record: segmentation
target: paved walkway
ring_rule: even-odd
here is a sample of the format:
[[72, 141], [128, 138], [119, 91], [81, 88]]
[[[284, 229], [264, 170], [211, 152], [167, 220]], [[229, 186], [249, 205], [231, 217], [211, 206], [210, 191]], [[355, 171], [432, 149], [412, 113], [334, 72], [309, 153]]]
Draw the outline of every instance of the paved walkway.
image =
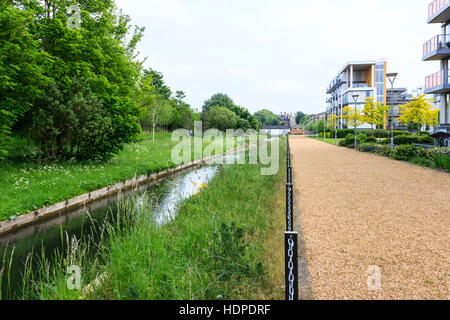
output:
[[[298, 194], [302, 225], [314, 299], [449, 299], [450, 251], [450, 175], [377, 156], [327, 144], [305, 137], [295, 136], [290, 138], [295, 182]], [[381, 290], [368, 290], [368, 279], [375, 269], [367, 273], [369, 266], [378, 266], [381, 272]]]

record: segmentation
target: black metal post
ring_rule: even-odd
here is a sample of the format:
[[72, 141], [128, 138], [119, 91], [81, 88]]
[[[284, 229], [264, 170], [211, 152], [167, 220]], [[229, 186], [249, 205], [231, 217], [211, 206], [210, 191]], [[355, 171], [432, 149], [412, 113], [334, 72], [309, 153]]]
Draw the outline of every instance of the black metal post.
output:
[[291, 183], [287, 183], [286, 186], [286, 231], [293, 231], [293, 226], [294, 222], [293, 215], [293, 184]]
[[285, 282], [286, 300], [290, 301], [294, 301], [299, 299], [298, 274], [298, 232], [286, 232], [285, 235]]
[[292, 184], [293, 183], [292, 178], [292, 168], [293, 167], [289, 166], [287, 168], [287, 182], [288, 184]]

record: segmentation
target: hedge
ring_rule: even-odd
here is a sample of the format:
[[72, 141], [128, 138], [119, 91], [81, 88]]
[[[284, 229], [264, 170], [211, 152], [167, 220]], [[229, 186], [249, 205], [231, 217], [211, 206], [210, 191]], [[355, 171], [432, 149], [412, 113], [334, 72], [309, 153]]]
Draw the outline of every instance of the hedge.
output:
[[[378, 129], [373, 131], [369, 129], [365, 129], [363, 130], [357, 130], [358, 135], [359, 134], [367, 134], [365, 135], [370, 136], [374, 135], [377, 138], [387, 138], [391, 136], [391, 131], [389, 130], [380, 130]], [[349, 133], [354, 135], [355, 131], [354, 129], [338, 129], [337, 132], [337, 137], [341, 139], [346, 137]], [[411, 135], [411, 133], [407, 131], [397, 130], [394, 131], [394, 136], [407, 135]], [[326, 129], [326, 132], [329, 132], [331, 137], [335, 137], [335, 130], [333, 129]]]
[[[410, 135], [401, 135], [399, 136], [394, 136], [394, 144], [397, 145], [402, 145], [423, 144], [427, 144], [429, 145], [434, 143], [434, 139], [433, 138], [428, 136]], [[384, 145], [385, 144], [390, 144], [391, 142], [391, 138], [387, 138], [383, 140]]]

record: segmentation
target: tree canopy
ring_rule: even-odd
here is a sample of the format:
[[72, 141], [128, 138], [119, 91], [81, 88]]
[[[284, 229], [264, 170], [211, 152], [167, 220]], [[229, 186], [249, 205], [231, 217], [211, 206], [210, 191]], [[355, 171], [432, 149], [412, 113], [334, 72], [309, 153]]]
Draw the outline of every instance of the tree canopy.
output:
[[[209, 99], [205, 101], [202, 109], [203, 111], [203, 119], [207, 121], [207, 126], [211, 128], [214, 127], [211, 122], [209, 114], [213, 107], [220, 107], [225, 108], [232, 112], [236, 116], [237, 116], [235, 125], [226, 129], [241, 129], [245, 131], [249, 129], [253, 129], [257, 130], [259, 126], [259, 121], [245, 108], [236, 105], [232, 99], [228, 95], [220, 93], [215, 94]], [[231, 113], [226, 113], [231, 117], [232, 117]], [[218, 116], [216, 111], [214, 117]], [[226, 114], [222, 110], [222, 115]], [[215, 127], [215, 128], [219, 129], [219, 127]], [[232, 123], [232, 121], [227, 123]]]
[[[41, 158], [52, 159], [63, 157], [86, 159], [108, 159], [119, 151], [123, 144], [134, 141], [141, 130], [141, 126], [148, 124], [149, 114], [153, 115], [151, 123], [169, 127], [191, 127], [195, 116], [189, 105], [183, 101], [185, 94], [179, 91], [173, 97], [171, 89], [164, 83], [163, 74], [153, 69], [142, 70], [143, 61], [137, 59], [136, 47], [143, 36], [144, 28], [132, 26], [130, 17], [118, 10], [113, 0], [81, 0], [73, 1], [51, 0], [0, 1], [0, 158], [6, 155], [5, 146], [11, 134], [27, 136], [39, 149]], [[81, 17], [79, 26], [71, 27], [72, 16], [67, 11], [74, 4], [80, 8]]]
[[279, 125], [280, 123], [279, 119], [278, 118], [272, 111], [266, 109], [262, 109], [264, 110], [257, 111], [254, 115], [260, 122], [263, 125]]
[[307, 123], [309, 119], [308, 115], [300, 111], [298, 111], [295, 116], [297, 125], [301, 125]]
[[363, 110], [362, 111], [362, 121], [371, 125], [372, 126], [372, 130], [374, 130], [374, 126], [381, 125], [384, 123], [384, 114], [387, 109], [388, 108], [381, 103], [377, 102], [376, 103], [374, 98], [366, 98], [365, 106]]
[[408, 103], [400, 107], [400, 115], [399, 122], [406, 124], [415, 124], [419, 128], [423, 126], [435, 126], [438, 124], [439, 110], [433, 107], [432, 103], [434, 99], [429, 99], [424, 96], [426, 95], [421, 95]]

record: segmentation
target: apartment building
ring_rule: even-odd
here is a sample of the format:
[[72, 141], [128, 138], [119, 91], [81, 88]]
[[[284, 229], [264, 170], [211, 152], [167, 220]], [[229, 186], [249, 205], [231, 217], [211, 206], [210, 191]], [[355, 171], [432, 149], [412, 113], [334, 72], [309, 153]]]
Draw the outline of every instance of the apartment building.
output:
[[295, 116], [291, 113], [281, 113], [278, 117], [278, 119], [282, 125], [284, 125], [291, 128], [295, 126], [296, 126], [296, 121]]
[[[356, 107], [361, 111], [364, 107], [367, 98], [375, 98], [376, 101], [386, 105], [387, 101], [387, 85], [386, 81], [387, 63], [383, 59], [382, 61], [373, 61], [351, 62], [347, 63], [339, 72], [329, 85], [326, 91], [327, 95], [327, 113], [336, 115], [338, 119], [339, 128], [345, 128], [348, 126], [342, 118], [343, 109], [347, 106]], [[384, 127], [387, 128], [388, 122], [387, 113], [385, 116]], [[369, 128], [372, 126], [364, 124], [359, 127], [361, 129]], [[355, 104], [353, 96], [357, 96], [357, 100]]]
[[323, 112], [321, 113], [309, 115], [309, 121], [313, 123], [317, 122], [318, 121], [326, 118], [327, 117], [327, 113], [325, 112]]
[[440, 110], [438, 131], [450, 133], [450, 113], [449, 109], [450, 101], [449, 61], [450, 55], [450, 0], [436, 0], [428, 5], [428, 24], [441, 24], [441, 32], [423, 45], [423, 61], [440, 61], [440, 71], [426, 77], [425, 82], [425, 93], [430, 94], [437, 95]]
[[[387, 92], [386, 105], [390, 106], [392, 105], [394, 124], [394, 129], [399, 130], [407, 130], [407, 125], [400, 123], [398, 119], [400, 116], [400, 106], [408, 103], [413, 99], [413, 94], [409, 93], [407, 88], [394, 88], [394, 90], [388, 88]], [[389, 115], [387, 118], [387, 127], [391, 129], [391, 118]], [[390, 113], [390, 108], [389, 111]]]

